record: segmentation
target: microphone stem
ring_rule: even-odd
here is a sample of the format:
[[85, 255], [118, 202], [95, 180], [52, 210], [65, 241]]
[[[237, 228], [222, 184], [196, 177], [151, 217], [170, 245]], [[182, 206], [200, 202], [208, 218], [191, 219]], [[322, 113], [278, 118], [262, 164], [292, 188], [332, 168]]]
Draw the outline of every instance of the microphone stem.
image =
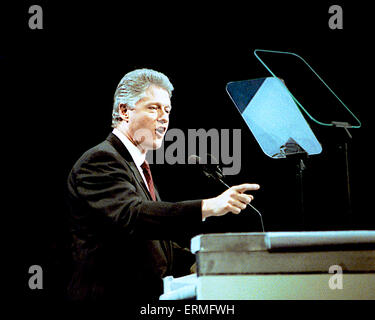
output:
[[[253, 205], [249, 203], [248, 206], [249, 206], [259, 215], [262, 228], [263, 233], [265, 232], [262, 216], [262, 215]], [[231, 187], [225, 183], [225, 182], [220, 179], [221, 178], [216, 177], [216, 179], [229, 189]]]

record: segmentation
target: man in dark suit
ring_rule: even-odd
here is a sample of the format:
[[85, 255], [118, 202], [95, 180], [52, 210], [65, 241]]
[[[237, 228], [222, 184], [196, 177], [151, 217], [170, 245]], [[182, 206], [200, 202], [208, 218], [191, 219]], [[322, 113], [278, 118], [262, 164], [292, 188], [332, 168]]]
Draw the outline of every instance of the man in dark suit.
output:
[[162, 292], [162, 278], [168, 275], [180, 276], [189, 273], [189, 268], [194, 262], [194, 256], [170, 240], [183, 232], [198, 232], [202, 220], [210, 216], [219, 216], [231, 212], [237, 214], [254, 198], [244, 191], [255, 190], [260, 186], [253, 184], [245, 184], [231, 188], [215, 198], [174, 203], [162, 202], [154, 186], [149, 166], [145, 160], [147, 151], [159, 148], [161, 144], [168, 127], [171, 104], [170, 99], [173, 88], [166, 76], [153, 70], [141, 69], [126, 74], [120, 82], [115, 93], [112, 122], [113, 130], [106, 140], [83, 154], [73, 167], [68, 178], [68, 203], [70, 207], [73, 244], [74, 273], [68, 289], [69, 295], [73, 300], [122, 300], [130, 296], [135, 299], [157, 299]]

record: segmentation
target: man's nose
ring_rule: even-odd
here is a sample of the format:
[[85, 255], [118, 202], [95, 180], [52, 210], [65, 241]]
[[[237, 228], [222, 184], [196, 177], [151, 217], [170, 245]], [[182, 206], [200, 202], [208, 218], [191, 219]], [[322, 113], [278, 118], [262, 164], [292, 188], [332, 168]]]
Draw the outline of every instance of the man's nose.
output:
[[161, 111], [159, 115], [158, 121], [164, 124], [164, 123], [168, 123], [169, 121], [169, 114], [167, 112], [163, 111]]

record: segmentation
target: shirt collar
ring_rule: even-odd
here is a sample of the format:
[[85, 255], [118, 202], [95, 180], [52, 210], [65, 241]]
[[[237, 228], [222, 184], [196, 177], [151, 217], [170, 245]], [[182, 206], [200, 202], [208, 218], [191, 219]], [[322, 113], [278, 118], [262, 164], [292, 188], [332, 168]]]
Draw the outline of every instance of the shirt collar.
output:
[[128, 138], [127, 136], [122, 133], [119, 129], [115, 128], [114, 128], [112, 132], [113, 134], [117, 136], [127, 149], [129, 152], [135, 163], [137, 167], [141, 167], [146, 158], [146, 154], [141, 152]]

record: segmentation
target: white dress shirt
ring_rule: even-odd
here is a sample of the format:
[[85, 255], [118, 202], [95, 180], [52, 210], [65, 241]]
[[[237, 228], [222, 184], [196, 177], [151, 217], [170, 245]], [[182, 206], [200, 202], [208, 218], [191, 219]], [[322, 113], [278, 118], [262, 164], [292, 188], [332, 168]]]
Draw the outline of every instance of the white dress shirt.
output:
[[115, 128], [114, 128], [112, 132], [115, 135], [119, 138], [129, 152], [136, 166], [144, 181], [147, 188], [149, 188], [148, 185], [147, 181], [144, 175], [143, 170], [141, 167], [146, 158], [146, 153], [142, 153], [128, 138], [128, 137], [123, 134], [119, 129]]

